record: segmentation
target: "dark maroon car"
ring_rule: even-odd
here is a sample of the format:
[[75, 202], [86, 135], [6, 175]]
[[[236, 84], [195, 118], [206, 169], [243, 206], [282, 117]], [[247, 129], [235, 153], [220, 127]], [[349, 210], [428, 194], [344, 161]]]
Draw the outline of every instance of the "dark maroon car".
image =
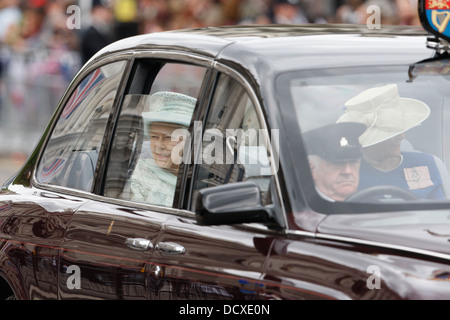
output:
[[[84, 66], [66, 91], [46, 131], [22, 169], [4, 185], [0, 194], [0, 296], [5, 299], [224, 299], [231, 300], [294, 299], [450, 299], [450, 125], [450, 65], [445, 41], [431, 36], [421, 28], [389, 27], [371, 30], [365, 26], [322, 25], [278, 26], [219, 27], [165, 32], [129, 38], [106, 47]], [[328, 183], [344, 163], [358, 168], [359, 185], [344, 198], [333, 198], [332, 186], [321, 190], [318, 175], [329, 170]], [[346, 122], [365, 123], [356, 144], [345, 134], [333, 133], [324, 140], [308, 140], [313, 130]], [[399, 154], [370, 168], [369, 150], [380, 141], [391, 141], [395, 135]], [[346, 155], [363, 153], [360, 159], [333, 159], [335, 147]], [[352, 190], [352, 182], [346, 182], [344, 190]], [[396, 113], [384, 113], [390, 106]], [[326, 169], [322, 162], [327, 152]]]

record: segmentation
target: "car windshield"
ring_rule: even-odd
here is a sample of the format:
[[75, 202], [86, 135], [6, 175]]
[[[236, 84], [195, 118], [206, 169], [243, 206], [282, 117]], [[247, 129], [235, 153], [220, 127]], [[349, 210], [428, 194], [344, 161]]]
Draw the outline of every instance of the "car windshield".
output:
[[307, 155], [313, 186], [309, 187], [321, 201], [335, 204], [344, 203], [356, 203], [384, 205], [413, 204], [439, 204], [446, 207], [450, 198], [450, 126], [444, 126], [450, 119], [450, 68], [448, 62], [442, 60], [414, 65], [338, 68], [292, 72], [279, 77], [277, 85], [286, 94], [280, 103], [291, 104], [295, 110], [302, 135], [302, 143]]

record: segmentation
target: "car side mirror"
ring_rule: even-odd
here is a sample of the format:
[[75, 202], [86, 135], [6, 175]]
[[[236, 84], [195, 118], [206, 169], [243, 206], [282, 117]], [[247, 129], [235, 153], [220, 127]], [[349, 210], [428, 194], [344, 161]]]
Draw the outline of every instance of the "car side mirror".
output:
[[196, 200], [195, 210], [197, 222], [201, 225], [220, 225], [246, 223], [257, 223], [274, 224], [273, 213], [273, 206], [262, 206], [260, 188], [253, 182], [239, 182], [207, 188], [200, 190]]

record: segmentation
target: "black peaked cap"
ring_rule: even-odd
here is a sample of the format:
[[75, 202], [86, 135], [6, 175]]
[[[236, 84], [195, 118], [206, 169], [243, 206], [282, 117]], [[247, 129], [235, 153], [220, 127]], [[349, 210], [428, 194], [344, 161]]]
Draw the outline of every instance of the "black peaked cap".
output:
[[343, 123], [335, 123], [311, 130], [303, 134], [303, 138], [306, 145], [306, 150], [309, 155], [316, 155], [327, 161], [332, 162], [354, 161], [362, 157], [361, 145], [359, 142], [359, 136], [366, 130], [366, 126], [363, 123], [349, 122]]

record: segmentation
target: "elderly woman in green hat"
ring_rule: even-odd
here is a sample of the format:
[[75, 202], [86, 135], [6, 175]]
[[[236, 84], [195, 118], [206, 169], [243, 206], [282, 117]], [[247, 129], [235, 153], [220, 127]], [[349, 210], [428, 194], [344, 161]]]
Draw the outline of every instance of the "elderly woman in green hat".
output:
[[[178, 169], [180, 164], [180, 153], [183, 149], [185, 139], [179, 135], [173, 136], [175, 130], [188, 128], [190, 124], [194, 107], [195, 109], [196, 99], [189, 96], [178, 93], [170, 92], [159, 92], [150, 96], [150, 111], [142, 113], [150, 141], [151, 158], [140, 159], [137, 164], [130, 181], [130, 191], [132, 200], [165, 206], [172, 206], [176, 186]], [[188, 132], [186, 130], [177, 132]], [[179, 141], [176, 137], [180, 137]]]

